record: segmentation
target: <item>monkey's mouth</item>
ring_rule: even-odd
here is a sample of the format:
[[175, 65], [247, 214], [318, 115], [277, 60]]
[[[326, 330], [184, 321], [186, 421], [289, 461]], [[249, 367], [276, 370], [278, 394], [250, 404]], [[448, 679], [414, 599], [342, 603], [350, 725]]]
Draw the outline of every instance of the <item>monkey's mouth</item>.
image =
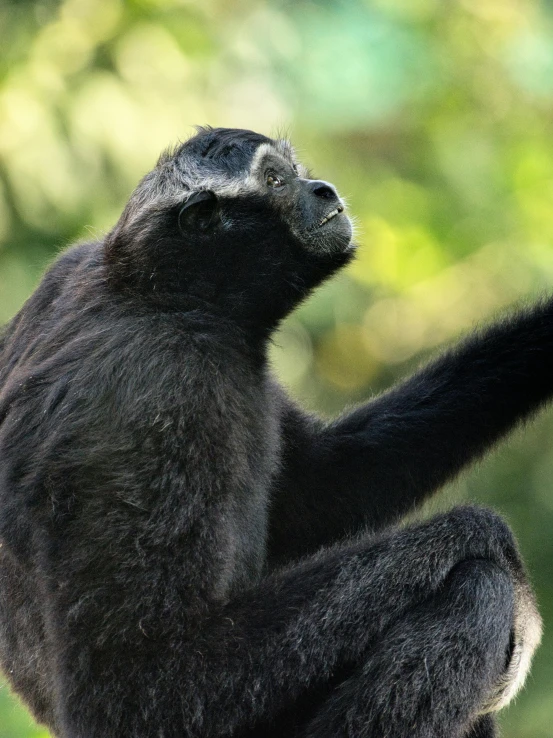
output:
[[336, 216], [343, 212], [344, 208], [342, 205], [339, 205], [322, 219], [318, 224], [318, 227], [320, 227]]

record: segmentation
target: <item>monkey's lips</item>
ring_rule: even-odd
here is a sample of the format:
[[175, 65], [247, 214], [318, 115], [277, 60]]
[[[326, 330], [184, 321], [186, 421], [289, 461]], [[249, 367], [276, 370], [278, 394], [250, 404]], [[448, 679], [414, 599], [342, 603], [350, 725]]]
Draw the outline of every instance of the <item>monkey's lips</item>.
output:
[[320, 227], [327, 223], [330, 220], [344, 211], [344, 207], [342, 205], [338, 205], [336, 208], [329, 213], [318, 223], [318, 227]]

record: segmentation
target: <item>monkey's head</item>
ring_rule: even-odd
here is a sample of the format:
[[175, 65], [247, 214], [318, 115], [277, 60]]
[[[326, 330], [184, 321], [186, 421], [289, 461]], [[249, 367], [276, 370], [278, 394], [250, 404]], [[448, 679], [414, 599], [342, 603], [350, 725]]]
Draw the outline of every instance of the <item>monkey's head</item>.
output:
[[287, 141], [270, 139], [250, 131], [229, 129], [200, 129], [196, 135], [173, 151], [164, 153], [153, 171], [146, 175], [133, 194], [114, 230], [108, 235], [105, 245], [108, 269], [114, 284], [125, 290], [137, 291], [162, 305], [202, 307], [249, 325], [256, 324], [262, 332], [269, 330], [317, 285], [349, 261], [353, 254], [351, 224], [335, 188], [325, 181], [311, 179]]

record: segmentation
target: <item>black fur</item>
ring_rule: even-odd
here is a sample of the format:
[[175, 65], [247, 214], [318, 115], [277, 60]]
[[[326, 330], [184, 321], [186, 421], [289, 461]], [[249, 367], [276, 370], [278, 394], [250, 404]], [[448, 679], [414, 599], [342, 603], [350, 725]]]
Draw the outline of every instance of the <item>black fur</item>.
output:
[[205, 130], [163, 158], [137, 189], [116, 227], [104, 241], [73, 247], [59, 258], [0, 340], [0, 663], [37, 719], [62, 738], [214, 738], [218, 736], [324, 738], [490, 738], [496, 733], [490, 711], [517, 649], [527, 638], [528, 622], [537, 618], [513, 537], [501, 519], [489, 511], [464, 507], [401, 530], [390, 526], [542, 404], [553, 392], [553, 304], [545, 303], [475, 335], [393, 390], [328, 425], [295, 407], [271, 377], [266, 366], [266, 343], [281, 319], [316, 286], [351, 259], [350, 226], [342, 213], [320, 226], [322, 218], [341, 204], [332, 186], [299, 177], [290, 149], [277, 142], [265, 165], [254, 157], [270, 140], [248, 131]]

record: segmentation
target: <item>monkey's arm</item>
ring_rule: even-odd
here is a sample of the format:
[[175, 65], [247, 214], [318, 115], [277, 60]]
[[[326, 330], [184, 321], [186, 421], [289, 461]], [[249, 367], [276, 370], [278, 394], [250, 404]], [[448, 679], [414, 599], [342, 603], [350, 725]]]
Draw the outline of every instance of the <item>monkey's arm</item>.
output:
[[281, 473], [275, 482], [270, 551], [274, 559], [298, 556], [355, 531], [365, 525], [377, 529], [399, 518], [431, 494], [469, 463], [482, 454], [520, 420], [527, 417], [553, 394], [553, 303], [548, 302], [476, 333], [392, 390], [326, 426], [287, 404], [283, 413], [284, 459]]
[[[180, 601], [182, 571], [172, 566], [172, 550], [152, 550], [148, 578], [142, 571], [145, 562], [136, 561], [135, 538], [114, 541], [100, 562], [91, 567], [78, 550], [73, 552], [72, 573], [50, 594], [49, 609], [58, 647], [56, 655], [60, 735], [64, 737], [157, 735], [203, 737], [266, 735], [265, 726], [274, 726], [280, 712], [328, 681], [336, 686], [349, 676], [345, 690], [336, 690], [319, 706], [324, 716], [299, 736], [310, 738], [343, 734], [325, 729], [325, 710], [344, 728], [353, 713], [361, 725], [388, 725], [394, 735], [461, 737], [503, 674], [513, 617], [513, 583], [507, 571], [519, 561], [509, 531], [494, 514], [469, 508], [452, 511], [427, 523], [358, 544], [337, 548], [265, 579], [225, 603]], [[388, 693], [404, 681], [409, 685], [404, 696], [395, 703]], [[440, 686], [440, 709], [427, 710], [433, 688]], [[395, 640], [403, 641], [403, 620], [409, 637], [400, 649], [406, 659], [398, 661]], [[141, 620], [140, 610], [159, 609], [157, 617]], [[170, 596], [175, 609], [162, 609], [158, 604]], [[374, 690], [374, 673], [381, 688]]]

